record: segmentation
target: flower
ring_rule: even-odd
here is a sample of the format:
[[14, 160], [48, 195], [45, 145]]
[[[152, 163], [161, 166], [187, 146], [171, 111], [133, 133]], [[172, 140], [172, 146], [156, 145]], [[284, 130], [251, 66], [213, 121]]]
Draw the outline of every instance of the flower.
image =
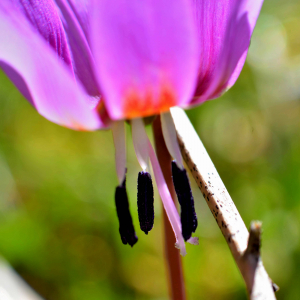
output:
[[[138, 174], [138, 209], [141, 229], [146, 233], [152, 228], [154, 219], [152, 182], [149, 167], [150, 160], [160, 195], [175, 234], [181, 253], [185, 253], [184, 240], [195, 243], [191, 235], [198, 226], [188, 180], [177, 142], [175, 129], [169, 110], [173, 105], [188, 108], [218, 97], [233, 85], [240, 73], [245, 61], [251, 37], [263, 0], [126, 0], [2, 0], [0, 4], [0, 66], [24, 96], [40, 114], [55, 123], [77, 130], [94, 130], [104, 128], [112, 128], [115, 145], [117, 174], [119, 182], [115, 197], [122, 241], [132, 246], [137, 240], [129, 211], [125, 182], [126, 162], [124, 120], [130, 120], [134, 145], [138, 160], [143, 171]], [[172, 163], [173, 180], [178, 199], [181, 205], [181, 220], [172, 200], [153, 149], [144, 129], [143, 118], [161, 114], [162, 129], [168, 150], [176, 162]]]

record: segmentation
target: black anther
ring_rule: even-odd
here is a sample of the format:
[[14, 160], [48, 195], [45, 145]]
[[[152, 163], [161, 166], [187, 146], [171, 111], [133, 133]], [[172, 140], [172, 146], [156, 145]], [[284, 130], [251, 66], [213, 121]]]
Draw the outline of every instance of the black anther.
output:
[[196, 229], [198, 224], [195, 210], [194, 205], [194, 199], [192, 194], [188, 177], [185, 169], [181, 170], [177, 165], [175, 161], [172, 161], [172, 172], [173, 182], [177, 196], [179, 202], [181, 207], [181, 214], [182, 234], [186, 242], [190, 238], [192, 234]]
[[140, 225], [141, 230], [147, 234], [153, 228], [154, 220], [154, 207], [153, 186], [152, 181], [150, 173], [142, 171], [138, 175], [137, 198], [138, 213]]
[[117, 214], [119, 221], [119, 230], [121, 238], [123, 244], [128, 244], [132, 247], [137, 241], [138, 239], [135, 233], [135, 232], [131, 216], [129, 209], [129, 204], [126, 189], [126, 179], [125, 177], [123, 183], [119, 186], [116, 187], [115, 195], [115, 199]]

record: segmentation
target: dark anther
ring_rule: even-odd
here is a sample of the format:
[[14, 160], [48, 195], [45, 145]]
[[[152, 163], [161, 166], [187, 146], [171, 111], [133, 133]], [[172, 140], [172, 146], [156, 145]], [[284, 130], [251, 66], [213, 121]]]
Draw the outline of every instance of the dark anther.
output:
[[128, 244], [132, 247], [137, 241], [138, 239], [135, 233], [135, 232], [132, 220], [129, 209], [129, 204], [126, 189], [126, 179], [125, 177], [123, 183], [119, 186], [117, 186], [115, 194], [115, 200], [118, 218], [119, 220], [119, 230], [121, 238], [123, 244]]
[[151, 176], [148, 172], [141, 171], [143, 172], [139, 172], [138, 176], [137, 199], [138, 213], [140, 225], [141, 230], [147, 234], [153, 228], [154, 220], [154, 207], [153, 186]]
[[181, 170], [177, 165], [175, 161], [172, 162], [172, 172], [173, 182], [177, 196], [179, 202], [181, 207], [181, 214], [182, 234], [186, 242], [190, 238], [192, 234], [196, 229], [198, 224], [197, 222], [197, 218], [194, 206], [194, 201], [190, 186], [189, 180], [185, 169]]

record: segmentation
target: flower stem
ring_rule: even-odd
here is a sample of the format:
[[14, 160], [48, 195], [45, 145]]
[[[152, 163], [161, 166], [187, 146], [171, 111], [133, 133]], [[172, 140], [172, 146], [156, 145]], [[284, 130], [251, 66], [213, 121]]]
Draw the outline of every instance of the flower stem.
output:
[[[182, 259], [180, 255], [179, 250], [175, 248], [175, 239], [173, 231], [165, 211], [163, 211], [164, 225], [165, 247], [165, 254], [166, 258], [169, 282], [170, 298], [173, 300], [185, 300], [186, 296], [183, 272], [182, 263]], [[171, 158], [169, 153], [166, 147], [163, 136], [162, 131], [160, 118], [158, 116], [153, 123], [153, 131], [156, 151], [159, 163], [173, 200], [175, 202], [176, 197], [172, 181], [171, 168]]]

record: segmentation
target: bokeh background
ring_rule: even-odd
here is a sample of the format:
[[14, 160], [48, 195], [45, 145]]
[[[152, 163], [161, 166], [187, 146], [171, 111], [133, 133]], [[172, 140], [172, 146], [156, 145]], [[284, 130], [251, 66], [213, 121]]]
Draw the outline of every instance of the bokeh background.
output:
[[[112, 137], [110, 131], [100, 131], [91, 133], [71, 131], [51, 123], [36, 113], [4, 75], [0, 74], [0, 253], [33, 288], [47, 300], [142, 299], [168, 300], [165, 264], [163, 257], [162, 214], [161, 204], [156, 190], [155, 209], [156, 216], [154, 229], [146, 237], [138, 227], [136, 196], [136, 180], [139, 169], [128, 130], [128, 188], [131, 210], [139, 241], [132, 249], [122, 244], [118, 232], [118, 224], [114, 203], [114, 189], [117, 184]], [[222, 97], [189, 111], [189, 115], [247, 226], [253, 218], [263, 221], [263, 261], [270, 276], [281, 288], [277, 295], [278, 299], [299, 299], [300, 289], [300, 56], [300, 2], [296, 0], [266, 0], [255, 30], [246, 64], [235, 86]], [[194, 193], [199, 222], [196, 234], [200, 239], [200, 246], [187, 245], [188, 255], [183, 259], [188, 299], [246, 299], [244, 284], [223, 237], [195, 184]]]

